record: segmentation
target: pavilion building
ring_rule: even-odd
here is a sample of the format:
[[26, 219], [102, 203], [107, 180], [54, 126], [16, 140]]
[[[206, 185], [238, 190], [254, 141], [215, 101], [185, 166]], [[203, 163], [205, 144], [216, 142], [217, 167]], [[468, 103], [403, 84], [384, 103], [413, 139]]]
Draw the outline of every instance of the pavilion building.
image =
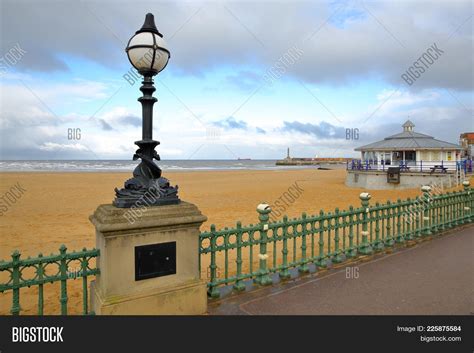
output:
[[361, 152], [361, 159], [351, 161], [347, 165], [346, 185], [368, 189], [397, 189], [412, 188], [436, 183], [448, 187], [458, 184], [463, 181], [467, 170], [462, 168], [466, 161], [461, 161], [463, 147], [459, 145], [436, 139], [432, 136], [414, 131], [414, 124], [409, 120], [402, 125], [403, 131], [367, 145], [361, 146], [354, 150]]
[[429, 171], [436, 166], [442, 166], [439, 171], [444, 171], [443, 167], [448, 171], [455, 171], [461, 156], [462, 147], [456, 144], [436, 139], [432, 136], [413, 131], [415, 126], [409, 119], [402, 126], [404, 130], [400, 133], [387, 137], [379, 141], [354, 149], [361, 152], [361, 164], [363, 168], [369, 165], [371, 169], [385, 169], [389, 166], [401, 167], [402, 170], [409, 171]]

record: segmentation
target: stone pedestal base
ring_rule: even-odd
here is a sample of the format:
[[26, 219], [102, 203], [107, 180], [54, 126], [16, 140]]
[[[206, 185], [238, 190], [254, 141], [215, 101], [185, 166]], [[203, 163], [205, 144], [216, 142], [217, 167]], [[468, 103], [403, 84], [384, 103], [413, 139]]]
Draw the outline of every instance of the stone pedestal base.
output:
[[207, 309], [207, 289], [206, 282], [202, 280], [197, 280], [170, 287], [158, 288], [152, 292], [102, 298], [99, 291], [95, 289], [95, 281], [91, 283], [91, 305], [97, 315], [200, 315], [206, 313]]
[[[97, 315], [197, 315], [206, 313], [207, 309], [206, 282], [200, 279], [199, 266], [199, 228], [206, 219], [195, 205], [185, 202], [179, 204], [132, 209], [120, 208], [110, 205], [100, 205], [90, 219], [96, 228], [96, 245], [100, 252], [97, 262], [100, 273], [95, 282], [91, 284], [91, 307]], [[145, 245], [154, 245], [163, 243], [175, 243], [175, 271], [162, 276], [149, 278], [137, 277], [137, 254], [136, 249]], [[152, 262], [158, 254], [148, 252]], [[160, 272], [163, 258], [156, 269]], [[166, 261], [174, 256], [165, 254]]]

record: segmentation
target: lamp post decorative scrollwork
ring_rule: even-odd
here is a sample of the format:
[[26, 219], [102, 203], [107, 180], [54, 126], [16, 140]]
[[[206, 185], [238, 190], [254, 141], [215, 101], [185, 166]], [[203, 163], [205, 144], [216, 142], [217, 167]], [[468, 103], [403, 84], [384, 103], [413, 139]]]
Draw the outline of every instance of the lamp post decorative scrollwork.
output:
[[152, 95], [155, 90], [152, 78], [165, 68], [170, 58], [170, 54], [162, 35], [156, 27], [153, 14], [148, 13], [142, 28], [129, 40], [126, 50], [130, 62], [143, 77], [142, 85], [140, 89], [143, 94], [138, 100], [142, 105], [142, 139], [134, 143], [139, 147], [133, 156], [133, 160], [141, 159], [140, 164], [133, 170], [133, 178], [127, 180], [122, 189], [115, 189], [116, 197], [113, 203], [116, 207], [127, 208], [134, 206], [151, 206], [175, 204], [180, 202], [177, 194], [179, 186], [171, 186], [168, 179], [162, 177], [162, 171], [154, 160], [161, 160], [154, 148], [161, 143], [152, 139], [153, 127], [153, 106], [157, 99]]

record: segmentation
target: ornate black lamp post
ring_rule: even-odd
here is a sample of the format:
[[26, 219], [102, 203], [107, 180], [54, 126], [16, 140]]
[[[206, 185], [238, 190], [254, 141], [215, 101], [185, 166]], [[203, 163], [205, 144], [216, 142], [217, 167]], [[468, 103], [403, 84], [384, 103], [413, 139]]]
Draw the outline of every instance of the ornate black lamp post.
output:
[[134, 206], [144, 206], [176, 204], [180, 202], [177, 194], [178, 187], [170, 186], [168, 179], [162, 177], [162, 172], [153, 159], [161, 160], [154, 148], [160, 143], [152, 139], [153, 113], [153, 106], [157, 99], [152, 96], [155, 89], [153, 82], [153, 77], [165, 68], [168, 62], [170, 55], [162, 35], [155, 26], [153, 14], [147, 13], [143, 27], [129, 40], [126, 50], [131, 63], [144, 78], [140, 89], [144, 95], [138, 99], [142, 105], [142, 140], [134, 142], [139, 147], [133, 156], [133, 160], [140, 158], [141, 162], [134, 170], [133, 177], [125, 182], [124, 189], [115, 189], [116, 197], [113, 203], [116, 207], [127, 208]]

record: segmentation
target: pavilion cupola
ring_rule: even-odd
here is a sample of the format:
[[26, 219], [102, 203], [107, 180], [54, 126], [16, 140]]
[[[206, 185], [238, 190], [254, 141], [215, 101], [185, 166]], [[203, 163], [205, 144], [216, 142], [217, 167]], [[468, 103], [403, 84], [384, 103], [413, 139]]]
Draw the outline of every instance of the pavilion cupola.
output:
[[401, 126], [403, 127], [403, 131], [406, 132], [412, 132], [415, 125], [409, 120], [408, 120]]

